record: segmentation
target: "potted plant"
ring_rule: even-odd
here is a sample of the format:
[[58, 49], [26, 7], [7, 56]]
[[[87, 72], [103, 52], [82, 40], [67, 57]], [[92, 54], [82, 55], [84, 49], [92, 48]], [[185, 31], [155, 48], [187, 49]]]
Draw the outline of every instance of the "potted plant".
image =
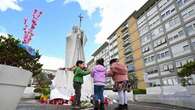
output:
[[33, 56], [27, 51], [23, 48], [21, 46], [22, 44], [20, 40], [16, 39], [11, 35], [7, 35], [9, 36], [0, 36], [0, 110], [12, 110], [16, 109], [18, 102], [19, 104], [20, 99], [22, 96], [25, 88], [28, 84], [32, 76], [34, 76], [38, 74], [42, 71], [42, 64], [39, 63], [40, 56], [38, 51], [35, 51], [35, 55]]
[[[54, 75], [50, 74], [42, 73], [38, 75], [34, 77], [34, 78], [36, 82], [34, 92], [37, 93], [39, 97], [38, 100], [41, 100], [39, 101], [43, 103], [47, 102], [50, 95], [50, 86], [52, 82], [53, 81], [50, 81], [54, 79]], [[37, 97], [36, 95], [35, 99]]]
[[190, 94], [195, 94], [195, 86], [194, 85], [195, 81], [194, 77], [195, 73], [195, 61], [191, 62], [189, 62], [182, 67], [181, 71], [180, 71], [177, 73], [180, 78], [181, 78], [181, 82], [182, 86], [186, 86], [186, 87], [188, 90]]

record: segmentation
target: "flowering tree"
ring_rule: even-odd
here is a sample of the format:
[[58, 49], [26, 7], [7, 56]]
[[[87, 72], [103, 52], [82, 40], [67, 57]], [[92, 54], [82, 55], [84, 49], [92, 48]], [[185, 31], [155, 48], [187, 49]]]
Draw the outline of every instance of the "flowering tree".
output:
[[32, 38], [33, 35], [34, 37], [34, 33], [33, 32], [37, 25], [37, 23], [39, 19], [42, 14], [42, 12], [37, 10], [38, 9], [35, 9], [32, 16], [33, 16], [32, 20], [31, 24], [32, 23], [30, 28], [28, 28], [28, 23], [27, 25], [28, 19], [29, 18], [24, 18], [24, 30], [23, 43], [25, 44], [29, 44]]

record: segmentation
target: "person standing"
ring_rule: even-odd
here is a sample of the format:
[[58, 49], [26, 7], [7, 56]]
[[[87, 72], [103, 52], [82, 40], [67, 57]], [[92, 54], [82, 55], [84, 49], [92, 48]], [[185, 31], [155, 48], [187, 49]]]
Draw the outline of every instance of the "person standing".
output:
[[75, 100], [73, 102], [73, 106], [77, 106], [80, 107], [81, 90], [81, 89], [83, 82], [83, 77], [86, 75], [90, 74], [90, 71], [87, 70], [85, 66], [84, 61], [79, 60], [76, 62], [76, 66], [73, 70], [74, 75], [73, 82], [73, 87], [75, 91]]
[[[96, 61], [96, 65], [93, 69], [91, 73], [91, 77], [93, 78], [94, 82], [94, 91], [95, 103], [94, 110], [104, 110], [104, 97], [103, 93], [106, 79], [106, 69], [104, 65], [104, 60], [105, 59], [101, 58]], [[100, 100], [100, 104], [99, 102]]]
[[126, 66], [123, 64], [119, 63], [118, 59], [112, 59], [110, 62], [110, 69], [108, 73], [108, 76], [111, 76], [115, 84], [114, 83], [113, 89], [118, 92], [119, 100], [119, 104], [117, 108], [114, 109], [116, 110], [128, 110], [127, 95], [128, 85], [127, 87], [128, 83], [128, 71], [127, 66]]

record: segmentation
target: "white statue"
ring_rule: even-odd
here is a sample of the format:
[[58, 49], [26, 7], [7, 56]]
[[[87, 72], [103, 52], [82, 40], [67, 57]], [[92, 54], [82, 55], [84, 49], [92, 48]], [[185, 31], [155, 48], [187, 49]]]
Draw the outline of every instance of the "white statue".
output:
[[[76, 64], [77, 59], [78, 60], [82, 60], [85, 61], [84, 51], [84, 47], [86, 43], [87, 39], [82, 30], [77, 26], [73, 26], [72, 30], [73, 31], [69, 33], [66, 39], [66, 45], [65, 62], [65, 67], [71, 67]], [[56, 76], [54, 80], [55, 84], [54, 90], [65, 95], [64, 97], [60, 97], [62, 98], [72, 96], [70, 95], [74, 94], [73, 83], [73, 79], [74, 75], [72, 71], [67, 71], [67, 72], [60, 70], [58, 70], [56, 74]], [[86, 88], [84, 87], [87, 86], [88, 90], [82, 90], [82, 94], [81, 98], [84, 97], [86, 97], [86, 95], [92, 94], [92, 81], [89, 76], [87, 79], [85, 77], [84, 79], [84, 83], [82, 88]], [[57, 97], [56, 98], [60, 98], [58, 97], [62, 95], [56, 95]], [[86, 83], [85, 79], [86, 80], [88, 81]], [[55, 94], [54, 93], [54, 97], [55, 99]], [[55, 93], [57, 93], [56, 91]]]
[[[67, 67], [71, 67], [76, 64], [76, 61], [79, 60], [83, 60], [83, 61], [85, 60], [84, 51], [84, 46], [86, 43], [87, 39], [83, 32], [83, 30], [82, 32], [78, 26], [73, 26], [71, 34], [70, 32], [66, 39], [66, 52], [65, 56], [66, 60], [65, 65]], [[67, 91], [69, 95], [73, 93], [74, 93], [73, 84], [73, 78], [74, 74], [70, 71], [66, 73], [66, 79]]]

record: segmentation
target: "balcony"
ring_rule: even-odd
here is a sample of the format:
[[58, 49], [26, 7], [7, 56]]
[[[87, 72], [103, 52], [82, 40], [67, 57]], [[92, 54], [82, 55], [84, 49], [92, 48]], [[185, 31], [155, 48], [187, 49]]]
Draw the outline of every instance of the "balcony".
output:
[[117, 52], [113, 54], [112, 53], [111, 58], [118, 58], [118, 52]]
[[131, 48], [127, 48], [126, 50], [125, 48], [125, 55], [126, 55], [132, 52], [132, 49]]
[[128, 67], [128, 72], [134, 72], [135, 70], [134, 65], [133, 64], [129, 64]]
[[124, 47], [129, 46], [127, 45], [131, 45], [130, 44], [129, 40], [125, 40], [127, 41], [124, 41], [123, 46]]
[[133, 62], [134, 58], [133, 60], [133, 56], [129, 56], [125, 58], [125, 63], [127, 64]]
[[123, 40], [127, 39], [129, 36], [128, 30], [127, 32], [122, 35]]
[[149, 78], [155, 78], [159, 76], [159, 73], [154, 73], [153, 74], [149, 74], [148, 73], [147, 78], [151, 79]]
[[122, 33], [126, 31], [128, 28], [128, 24], [127, 24], [123, 26], [121, 30]]

